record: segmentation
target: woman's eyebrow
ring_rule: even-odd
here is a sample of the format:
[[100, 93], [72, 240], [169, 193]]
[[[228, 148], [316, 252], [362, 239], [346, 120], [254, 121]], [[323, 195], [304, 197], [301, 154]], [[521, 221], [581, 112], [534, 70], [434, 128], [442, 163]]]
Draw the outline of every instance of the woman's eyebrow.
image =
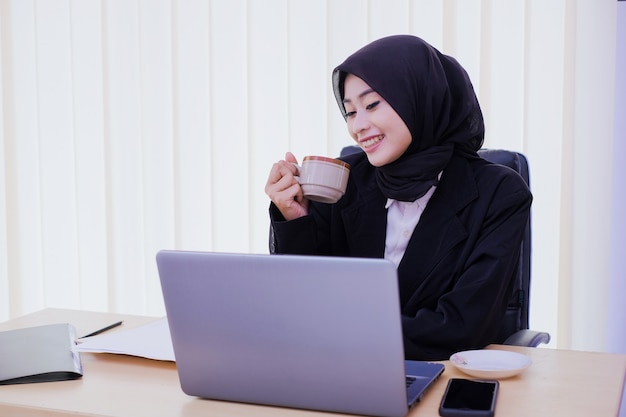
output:
[[[370, 88], [362, 92], [358, 95], [358, 98], [361, 98], [371, 93], [372, 93], [376, 92], [372, 89]], [[344, 97], [343, 103], [349, 103], [353, 100], [349, 99], [345, 99]]]

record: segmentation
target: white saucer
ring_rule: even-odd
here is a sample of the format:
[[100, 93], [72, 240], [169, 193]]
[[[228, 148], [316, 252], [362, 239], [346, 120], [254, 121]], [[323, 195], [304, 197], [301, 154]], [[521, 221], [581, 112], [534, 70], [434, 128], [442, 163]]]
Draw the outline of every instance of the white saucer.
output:
[[471, 376], [487, 379], [499, 379], [508, 378], [517, 375], [531, 365], [531, 359], [526, 355], [514, 352], [502, 350], [471, 350], [454, 353], [450, 358], [451, 363], [461, 371]]

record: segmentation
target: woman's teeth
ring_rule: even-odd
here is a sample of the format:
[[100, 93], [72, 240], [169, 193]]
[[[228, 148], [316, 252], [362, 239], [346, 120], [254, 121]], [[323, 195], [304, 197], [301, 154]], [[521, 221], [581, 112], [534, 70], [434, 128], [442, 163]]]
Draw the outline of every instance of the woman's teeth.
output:
[[361, 146], [365, 148], [369, 147], [379, 142], [383, 139], [384, 136], [383, 135], [379, 135], [379, 136], [374, 137], [362, 142], [361, 141]]

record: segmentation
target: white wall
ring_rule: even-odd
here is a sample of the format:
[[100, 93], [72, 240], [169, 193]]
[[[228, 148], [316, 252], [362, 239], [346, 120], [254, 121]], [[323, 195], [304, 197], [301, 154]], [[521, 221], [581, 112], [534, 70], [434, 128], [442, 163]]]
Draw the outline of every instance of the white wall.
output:
[[262, 191], [270, 165], [289, 149], [297, 154], [337, 154], [349, 141], [329, 85], [332, 68], [357, 48], [378, 37], [396, 33], [415, 33], [461, 61], [473, 80], [486, 117], [487, 145], [522, 151], [530, 158], [533, 194], [533, 276], [531, 326], [551, 332], [554, 346], [606, 351], [615, 321], [607, 306], [620, 306], [615, 295], [626, 273], [614, 254], [625, 234], [617, 233], [622, 201], [612, 197], [625, 188], [615, 181], [619, 142], [614, 134], [616, 23], [616, 0], [571, 0], [507, 2], [488, 0], [312, 0], [0, 0], [0, 123], [0, 320], [48, 307], [59, 307], [158, 315], [164, 313], [153, 254], [163, 248], [249, 252], [267, 252], [268, 200]]

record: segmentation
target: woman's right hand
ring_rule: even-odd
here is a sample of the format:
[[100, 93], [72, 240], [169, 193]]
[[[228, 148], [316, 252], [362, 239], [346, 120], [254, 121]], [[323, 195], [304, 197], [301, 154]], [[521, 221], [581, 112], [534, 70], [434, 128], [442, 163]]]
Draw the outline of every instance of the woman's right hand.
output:
[[265, 188], [265, 192], [280, 211], [283, 216], [286, 220], [292, 220], [304, 216], [308, 214], [308, 199], [304, 198], [301, 187], [295, 177], [298, 175], [297, 158], [290, 152], [286, 152], [285, 159], [277, 162], [272, 166]]

